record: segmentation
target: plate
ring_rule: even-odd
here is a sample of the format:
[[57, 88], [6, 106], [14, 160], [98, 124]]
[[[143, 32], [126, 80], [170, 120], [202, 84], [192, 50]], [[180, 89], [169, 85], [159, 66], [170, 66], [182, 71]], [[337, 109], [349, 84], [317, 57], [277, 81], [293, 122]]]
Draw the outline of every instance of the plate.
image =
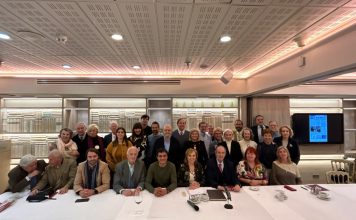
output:
[[253, 191], [259, 191], [260, 188], [257, 186], [250, 186], [249, 189]]

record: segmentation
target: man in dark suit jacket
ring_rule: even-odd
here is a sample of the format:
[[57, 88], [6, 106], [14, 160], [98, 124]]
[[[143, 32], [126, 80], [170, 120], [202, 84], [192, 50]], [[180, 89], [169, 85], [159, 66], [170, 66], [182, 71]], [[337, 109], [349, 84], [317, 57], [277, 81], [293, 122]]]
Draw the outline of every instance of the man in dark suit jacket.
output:
[[109, 127], [111, 131], [110, 133], [104, 136], [104, 148], [106, 149], [109, 144], [116, 139], [116, 131], [118, 127], [118, 123], [115, 121], [111, 121], [110, 123], [110, 127]]
[[[180, 118], [177, 120], [177, 124], [178, 130], [177, 128], [174, 132], [173, 130], [172, 136], [177, 139], [180, 145], [180, 148], [182, 152], [185, 148], [184, 143], [188, 141], [190, 136], [190, 132], [185, 129], [186, 127], [186, 119], [184, 118]], [[182, 153], [184, 153], [183, 151]]]
[[86, 159], [86, 153], [88, 149], [88, 137], [86, 133], [87, 128], [85, 123], [83, 122], [79, 122], [76, 126], [76, 135], [71, 139], [77, 144], [79, 155], [77, 159], [77, 164], [78, 164], [85, 161]]
[[255, 118], [255, 125], [251, 127], [251, 129], [253, 133], [254, 137], [254, 141], [258, 144], [263, 142], [263, 130], [269, 127], [266, 125], [264, 125], [264, 117], [261, 115], [257, 115]]
[[206, 170], [206, 178], [208, 182], [209, 185], [220, 190], [224, 190], [224, 186], [226, 186], [228, 190], [237, 192], [240, 191], [240, 184], [237, 178], [236, 170], [233, 165], [234, 164], [230, 161], [225, 159], [226, 153], [225, 147], [221, 145], [220, 145], [216, 147], [215, 156], [217, 158], [211, 158], [208, 162]]
[[[125, 195], [126, 196], [131, 196], [135, 195], [135, 192], [138, 192], [144, 189], [144, 184], [146, 173], [145, 163], [141, 160], [137, 160], [138, 152], [138, 148], [131, 146], [127, 151], [127, 160], [122, 161], [118, 164], [116, 166], [114, 177], [113, 189], [116, 193]], [[130, 189], [135, 189], [134, 191]]]
[[27, 154], [21, 158], [20, 163], [8, 173], [9, 181], [8, 179], [9, 186], [8, 184], [8, 189], [5, 191], [11, 191], [12, 193], [19, 192], [23, 191], [29, 185], [31, 190], [37, 183], [40, 180], [47, 165], [45, 161], [43, 160], [39, 160], [34, 156], [30, 154]]
[[[158, 138], [155, 143], [154, 148], [154, 152], [153, 156], [157, 154], [158, 149], [163, 148], [168, 152], [168, 161], [172, 162], [176, 167], [177, 170], [179, 168], [183, 158], [179, 143], [177, 139], [172, 136], [172, 129], [171, 125], [167, 124], [165, 124], [163, 130], [163, 137]], [[155, 162], [157, 159], [156, 157]]]

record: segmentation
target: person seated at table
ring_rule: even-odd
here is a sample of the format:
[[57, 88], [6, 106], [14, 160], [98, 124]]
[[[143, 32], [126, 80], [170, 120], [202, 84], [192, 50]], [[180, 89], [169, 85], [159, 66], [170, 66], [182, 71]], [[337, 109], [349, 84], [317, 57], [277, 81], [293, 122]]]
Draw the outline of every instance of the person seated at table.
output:
[[291, 161], [290, 155], [288, 150], [287, 147], [281, 146], [277, 149], [276, 155], [277, 153], [277, 160], [273, 162], [270, 180], [270, 184], [273, 185], [292, 185], [301, 184], [301, 176], [299, 172], [299, 170], [297, 166], [294, 162]]
[[189, 185], [189, 189], [194, 189], [198, 188], [203, 185], [204, 185], [205, 178], [204, 174], [204, 170], [202, 166], [197, 160], [198, 154], [197, 150], [190, 148], [188, 148], [185, 153], [185, 157], [184, 162], [180, 167], [178, 171], [178, 186], [181, 187], [188, 187]]
[[93, 148], [89, 148], [87, 152], [87, 160], [79, 164], [77, 170], [74, 182], [74, 186], [73, 188], [76, 194], [80, 195], [83, 198], [87, 198], [91, 196], [102, 192], [110, 188], [110, 172], [108, 166], [108, 164], [104, 162], [99, 159], [99, 151]]
[[[190, 148], [196, 150], [198, 154], [195, 156], [199, 157], [197, 159], [200, 164], [205, 168], [208, 160], [208, 156], [204, 142], [200, 140], [199, 130], [195, 128], [194, 128], [190, 130], [189, 138], [190, 140], [184, 143], [184, 150], [182, 153], [186, 152], [186, 150]], [[183, 154], [182, 157], [183, 159]]]
[[211, 158], [208, 162], [206, 170], [206, 179], [209, 185], [220, 190], [224, 190], [224, 186], [226, 186], [228, 190], [237, 192], [240, 191], [240, 183], [237, 178], [236, 171], [233, 164], [230, 160], [225, 159], [226, 153], [226, 149], [223, 145], [218, 145], [215, 151], [215, 157]]
[[51, 187], [52, 191], [56, 191], [60, 194], [67, 193], [69, 188], [72, 188], [74, 180], [76, 175], [77, 165], [76, 161], [70, 158], [64, 158], [62, 153], [56, 149], [53, 150], [48, 153], [49, 164], [46, 168], [44, 173], [41, 179], [33, 189], [31, 192], [31, 195], [35, 195], [41, 190], [45, 189], [47, 187]]
[[142, 191], [144, 188], [144, 183], [146, 174], [146, 170], [145, 165], [143, 161], [137, 159], [139, 151], [135, 146], [130, 146], [127, 151], [127, 160], [124, 160], [117, 164], [116, 169], [114, 176], [113, 190], [117, 193], [126, 196], [132, 196], [136, 193]]
[[56, 148], [66, 157], [72, 158], [76, 160], [79, 155], [77, 144], [72, 140], [73, 132], [71, 129], [67, 128], [64, 128], [60, 130], [58, 138], [56, 144]]
[[262, 163], [259, 162], [256, 149], [252, 147], [248, 147], [246, 150], [244, 160], [240, 161], [237, 167], [237, 171], [238, 177], [242, 185], [256, 186], [263, 185], [267, 185], [268, 183], [267, 173]]
[[145, 186], [148, 191], [152, 193], [157, 197], [163, 196], [174, 190], [177, 186], [177, 178], [175, 165], [171, 162], [168, 161], [168, 154], [167, 150], [163, 148], [159, 148], [156, 153], [157, 161], [151, 164], [148, 170], [145, 182]]
[[8, 179], [8, 184], [9, 184], [6, 191], [11, 191], [12, 193], [19, 192], [20, 192], [27, 188], [32, 189], [37, 183], [41, 178], [47, 164], [44, 160], [39, 160], [34, 156], [30, 154], [26, 154], [28, 155], [24, 155], [20, 160], [20, 163], [8, 173], [9, 181]]

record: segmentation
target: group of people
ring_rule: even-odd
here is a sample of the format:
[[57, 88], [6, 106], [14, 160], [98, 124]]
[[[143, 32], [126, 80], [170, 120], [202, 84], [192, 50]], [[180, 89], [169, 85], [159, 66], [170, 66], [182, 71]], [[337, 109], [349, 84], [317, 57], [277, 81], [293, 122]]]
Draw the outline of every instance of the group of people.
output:
[[152, 122], [151, 126], [148, 125], [149, 115], [143, 115], [140, 122], [134, 124], [131, 137], [127, 137], [126, 130], [113, 121], [109, 124], [111, 132], [103, 138], [98, 135], [99, 129], [97, 125], [92, 124], [87, 127], [81, 122], [76, 125], [76, 136], [69, 128], [63, 128], [60, 133], [56, 144], [51, 145], [48, 157], [48, 165], [42, 160], [37, 160], [33, 155], [26, 155], [21, 158], [20, 164], [9, 172], [9, 191], [16, 192], [30, 188], [33, 195], [48, 187], [59, 193], [65, 193], [72, 187], [77, 194], [84, 198], [100, 193], [111, 188], [117, 193], [127, 196], [131, 196], [145, 189], [157, 196], [163, 196], [172, 191], [177, 187], [187, 187], [194, 189], [203, 186], [209, 186], [223, 190], [227, 188], [232, 191], [238, 192], [243, 185], [296, 184], [302, 183], [297, 165], [300, 158], [298, 143], [292, 138], [294, 132], [287, 126], [281, 126], [278, 131], [276, 122], [271, 121], [268, 126], [263, 124], [263, 116], [259, 115], [255, 117], [256, 125], [250, 128], [244, 127], [242, 120], [236, 119], [234, 129], [222, 129], [218, 127], [211, 130], [206, 122], [200, 122], [197, 129], [186, 130], [186, 118], [177, 119], [177, 128], [174, 132], [170, 124], [164, 124], [162, 135], [160, 131], [160, 126], [158, 122]]

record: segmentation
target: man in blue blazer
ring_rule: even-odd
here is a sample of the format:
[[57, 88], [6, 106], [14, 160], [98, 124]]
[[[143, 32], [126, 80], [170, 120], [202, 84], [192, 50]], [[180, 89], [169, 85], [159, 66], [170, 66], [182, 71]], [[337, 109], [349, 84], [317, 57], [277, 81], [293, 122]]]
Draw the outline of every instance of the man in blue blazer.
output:
[[109, 127], [111, 131], [110, 133], [104, 136], [104, 139], [105, 143], [104, 147], [107, 148], [107, 147], [110, 143], [116, 139], [116, 132], [118, 127], [118, 123], [115, 121], [111, 121]]
[[226, 150], [224, 146], [218, 145], [215, 151], [215, 157], [211, 158], [208, 162], [206, 170], [206, 178], [209, 185], [220, 190], [224, 190], [224, 187], [227, 187], [228, 190], [237, 192], [240, 191], [240, 183], [237, 178], [237, 174], [232, 162], [226, 159], [225, 158], [226, 154]]
[[127, 150], [127, 160], [121, 161], [118, 165], [117, 163], [114, 176], [113, 189], [117, 194], [122, 194], [125, 196], [132, 196], [144, 189], [144, 183], [146, 174], [146, 170], [144, 162], [140, 160], [137, 160], [138, 150], [134, 145]]

